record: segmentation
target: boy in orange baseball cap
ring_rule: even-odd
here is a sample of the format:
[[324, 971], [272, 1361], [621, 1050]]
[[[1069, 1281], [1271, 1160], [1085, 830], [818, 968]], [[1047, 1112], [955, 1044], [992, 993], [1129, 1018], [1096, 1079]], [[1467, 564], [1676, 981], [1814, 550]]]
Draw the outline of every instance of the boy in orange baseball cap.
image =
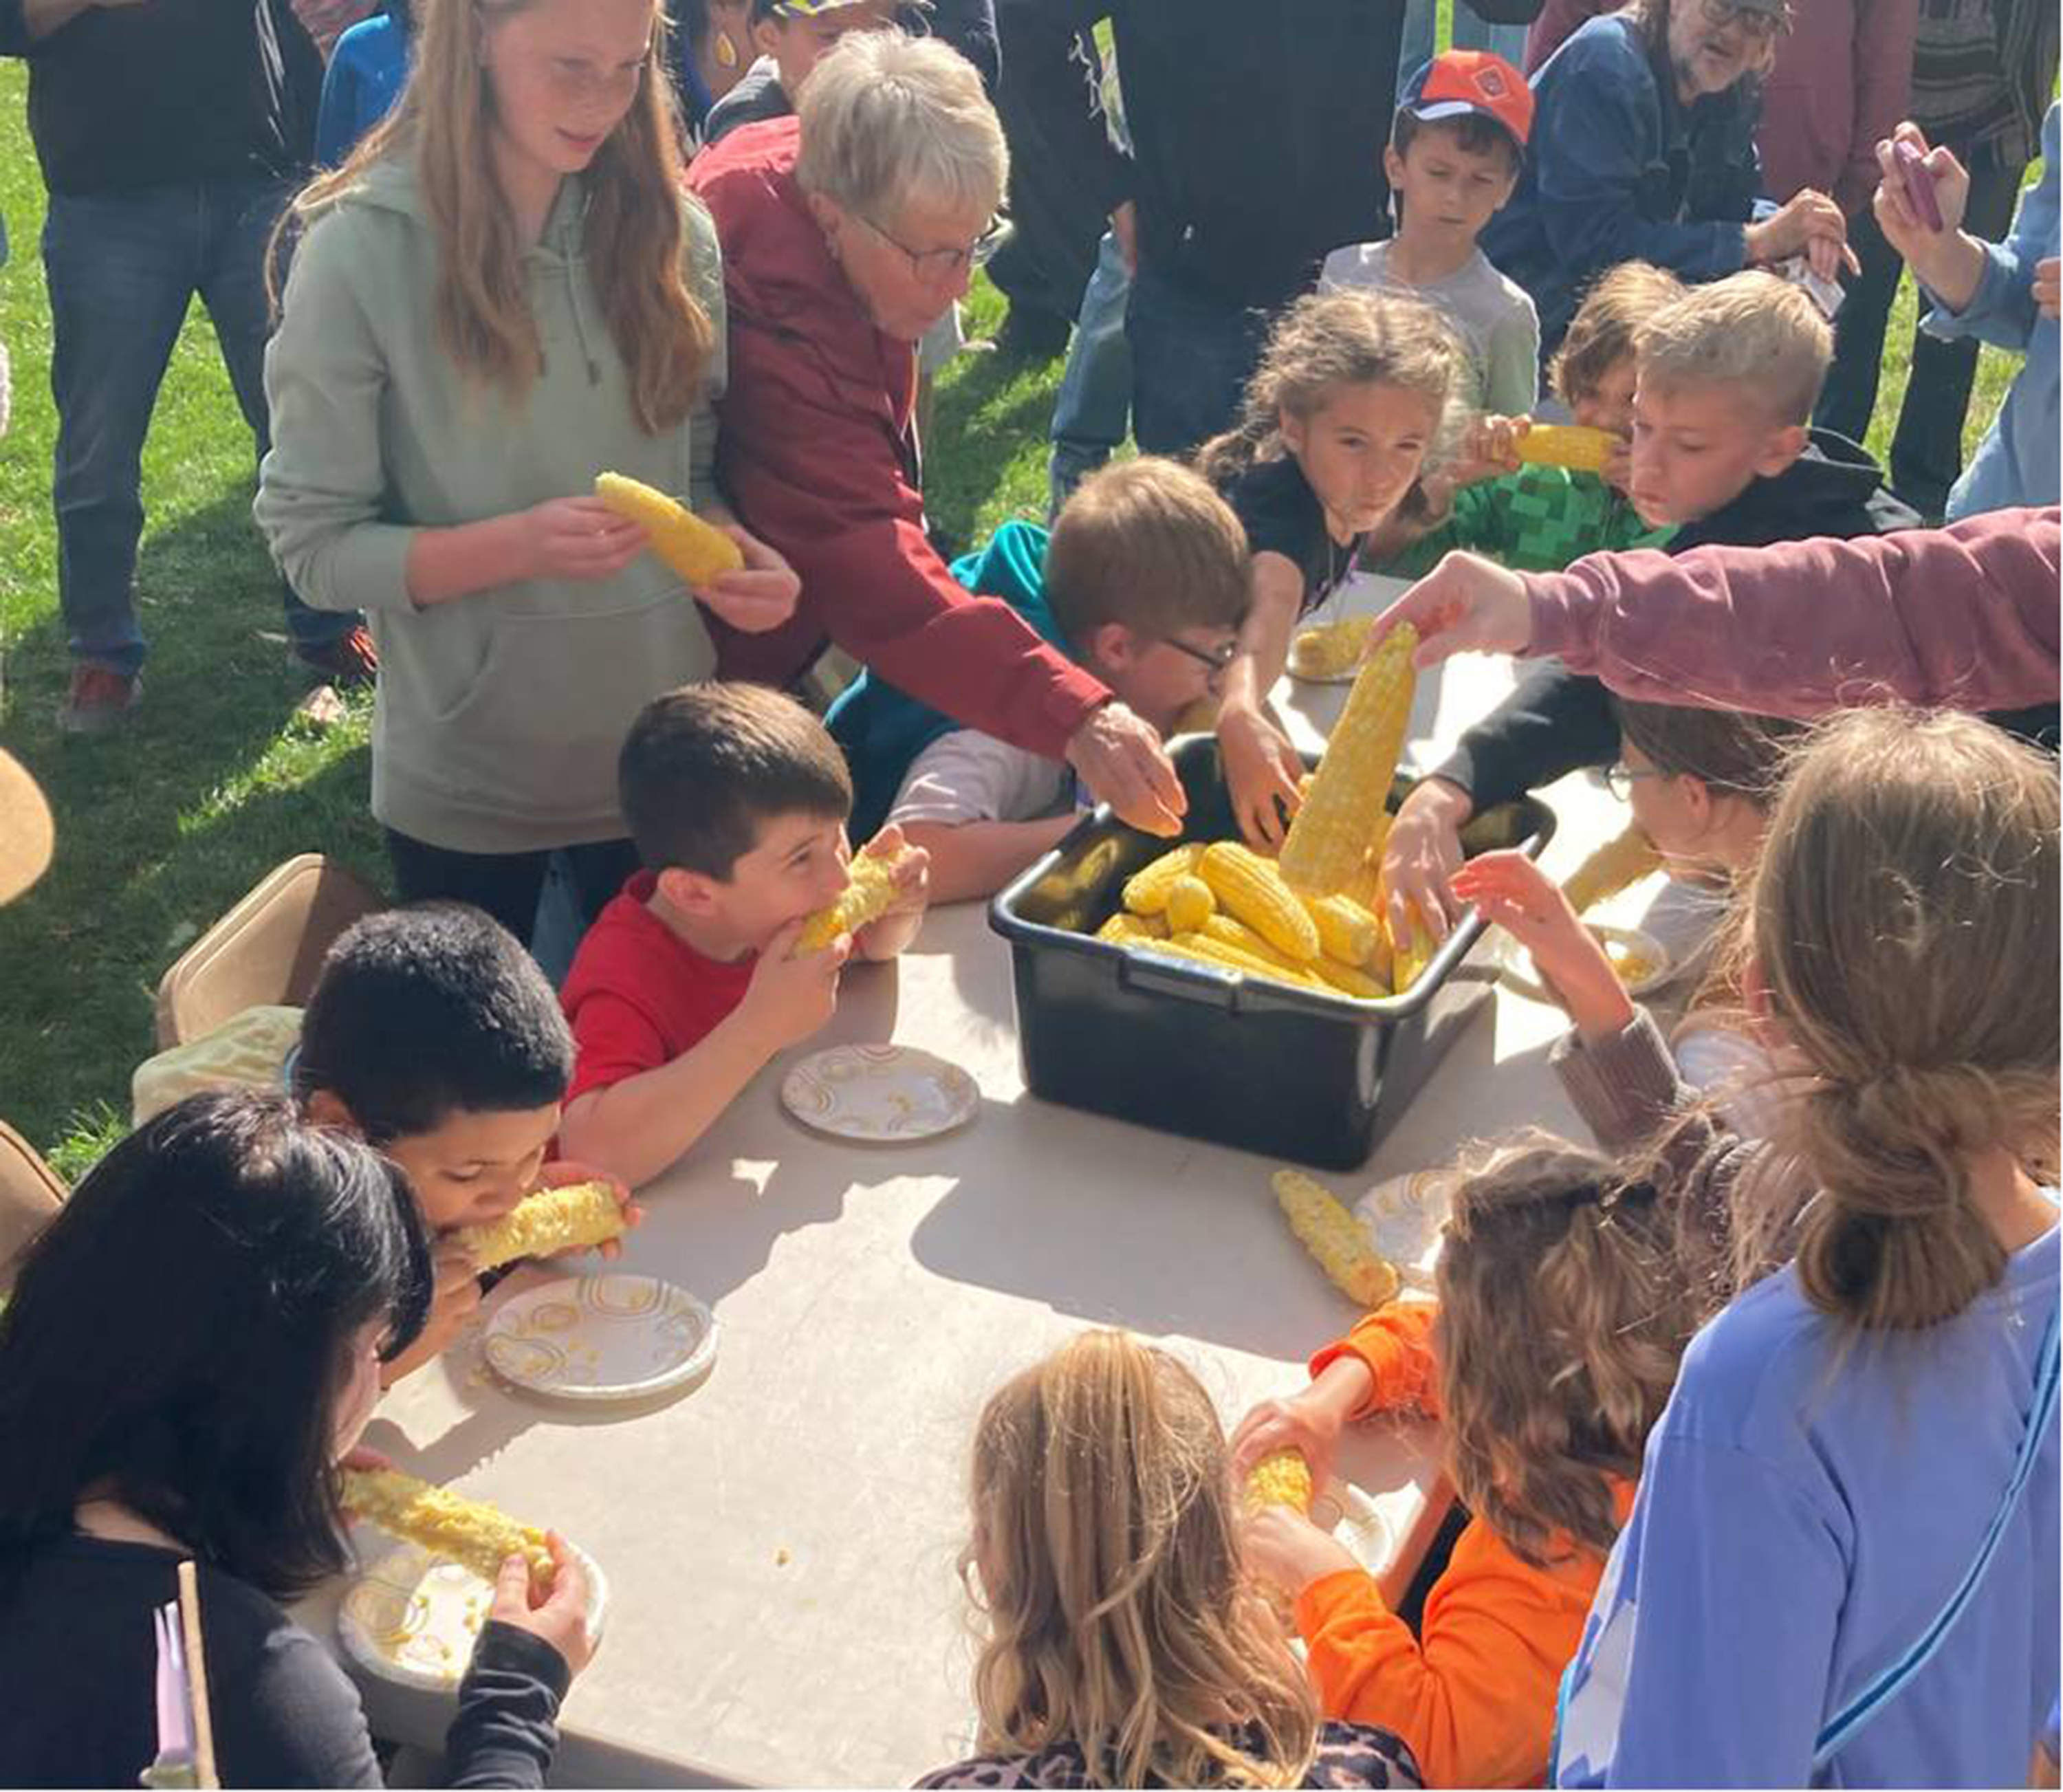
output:
[[1534, 105], [1526, 79], [1513, 65], [1488, 52], [1450, 50], [1426, 64], [1405, 88], [1383, 161], [1397, 216], [1396, 232], [1386, 241], [1347, 246], [1333, 251], [1324, 265], [1321, 287], [1375, 287], [1415, 296], [1442, 311], [1462, 337], [1471, 365], [1460, 396], [1474, 410], [1507, 416], [1530, 414], [1537, 400], [1540, 328], [1533, 302], [1522, 289], [1498, 271], [1477, 245], [1477, 237], [1510, 196], [1520, 175]]

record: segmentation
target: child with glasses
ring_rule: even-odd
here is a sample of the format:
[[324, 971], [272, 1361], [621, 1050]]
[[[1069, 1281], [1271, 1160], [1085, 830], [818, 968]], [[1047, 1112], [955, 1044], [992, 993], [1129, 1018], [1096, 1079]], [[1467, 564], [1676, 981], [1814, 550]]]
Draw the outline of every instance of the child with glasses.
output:
[[[1213, 694], [1235, 648], [1248, 601], [1247, 542], [1234, 512], [1199, 475], [1168, 460], [1144, 457], [1104, 469], [1080, 485], [1050, 531], [1020, 520], [1003, 524], [986, 548], [955, 564], [955, 576], [974, 593], [1006, 599], [1041, 635], [1092, 671], [1126, 705], [1165, 736], [1192, 705]], [[833, 707], [830, 725], [853, 762], [859, 796], [855, 826], [869, 831], [881, 802], [907, 840], [930, 851], [932, 898], [948, 902], [991, 894], [1058, 841], [1075, 822], [1077, 797], [1069, 767], [973, 729], [960, 729], [870, 673]]]

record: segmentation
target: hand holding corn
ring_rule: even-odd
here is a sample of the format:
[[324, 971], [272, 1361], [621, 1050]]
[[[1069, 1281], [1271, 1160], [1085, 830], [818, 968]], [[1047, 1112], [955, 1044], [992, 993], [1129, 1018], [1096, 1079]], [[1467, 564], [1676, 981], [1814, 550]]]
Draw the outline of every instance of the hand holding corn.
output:
[[613, 472], [603, 472], [595, 478], [595, 495], [609, 509], [642, 528], [651, 550], [674, 569], [691, 589], [704, 589], [724, 573], [741, 569], [745, 563], [743, 553], [729, 536], [698, 517], [670, 496], [636, 480]]
[[624, 1203], [617, 1188], [605, 1182], [589, 1181], [542, 1189], [525, 1198], [517, 1207], [493, 1223], [457, 1229], [452, 1239], [470, 1255], [476, 1272], [487, 1270], [526, 1256], [548, 1256], [592, 1248], [620, 1239], [629, 1227]]
[[1293, 888], [1314, 897], [1337, 894], [1355, 880], [1379, 818], [1384, 814], [1405, 737], [1416, 684], [1411, 659], [1418, 641], [1416, 630], [1407, 623], [1391, 631], [1363, 663], [1311, 786], [1288, 832], [1279, 860], [1283, 878]]
[[923, 849], [904, 845], [899, 829], [891, 825], [874, 838], [849, 863], [847, 888], [834, 902], [809, 918], [796, 943], [798, 956], [822, 950], [843, 934], [859, 935], [867, 927], [894, 914], [920, 914], [924, 906], [929, 859]]
[[1245, 1478], [1245, 1500], [1250, 1513], [1272, 1505], [1288, 1505], [1302, 1514], [1309, 1513], [1313, 1496], [1312, 1473], [1303, 1456], [1293, 1449], [1283, 1449], [1269, 1454], [1256, 1463]]
[[557, 1570], [547, 1534], [542, 1529], [518, 1523], [497, 1509], [396, 1470], [347, 1468], [340, 1470], [342, 1504], [356, 1518], [459, 1564], [491, 1583], [497, 1581], [508, 1557], [520, 1556], [528, 1565], [532, 1586], [549, 1593]]

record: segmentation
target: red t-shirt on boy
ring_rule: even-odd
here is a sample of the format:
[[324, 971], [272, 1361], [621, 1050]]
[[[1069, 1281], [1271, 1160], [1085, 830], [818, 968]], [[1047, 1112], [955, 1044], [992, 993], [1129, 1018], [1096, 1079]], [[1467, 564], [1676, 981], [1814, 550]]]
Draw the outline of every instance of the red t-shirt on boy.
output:
[[673, 932], [647, 906], [656, 888], [655, 874], [645, 870], [633, 876], [592, 925], [578, 949], [561, 995], [577, 1045], [577, 1063], [567, 1101], [669, 1063], [702, 1042], [742, 1000], [757, 964], [756, 954], [730, 963], [708, 958]]

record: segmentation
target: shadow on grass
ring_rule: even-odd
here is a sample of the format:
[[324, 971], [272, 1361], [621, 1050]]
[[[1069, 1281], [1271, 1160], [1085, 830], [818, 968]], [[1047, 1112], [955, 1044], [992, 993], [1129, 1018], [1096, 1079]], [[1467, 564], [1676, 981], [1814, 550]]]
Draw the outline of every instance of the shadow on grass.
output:
[[143, 701], [127, 728], [99, 739], [63, 737], [54, 721], [70, 672], [62, 623], [55, 613], [8, 643], [8, 708], [0, 738], [42, 781], [58, 819], [57, 858], [42, 883], [0, 914], [0, 978], [8, 1024], [0, 1030], [0, 1112], [46, 1150], [70, 1130], [105, 1132], [105, 1104], [126, 1115], [131, 1070], [155, 1048], [151, 1003], [155, 982], [178, 953], [281, 858], [320, 850], [383, 883], [384, 858], [368, 812], [364, 699], [346, 723], [324, 734], [295, 719], [293, 711], [315, 681], [286, 647], [276, 580], [250, 522], [248, 491], [240, 486], [145, 543], [138, 577], [139, 607], [151, 645]]
[[1058, 361], [1029, 364], [992, 352], [969, 355], [950, 380], [940, 380], [931, 433], [939, 451], [927, 454], [925, 469], [927, 508], [930, 520], [958, 543], [971, 546], [977, 540], [980, 508], [1003, 486], [1006, 470], [1033, 444], [1043, 444], [1047, 438], [1061, 365]]

